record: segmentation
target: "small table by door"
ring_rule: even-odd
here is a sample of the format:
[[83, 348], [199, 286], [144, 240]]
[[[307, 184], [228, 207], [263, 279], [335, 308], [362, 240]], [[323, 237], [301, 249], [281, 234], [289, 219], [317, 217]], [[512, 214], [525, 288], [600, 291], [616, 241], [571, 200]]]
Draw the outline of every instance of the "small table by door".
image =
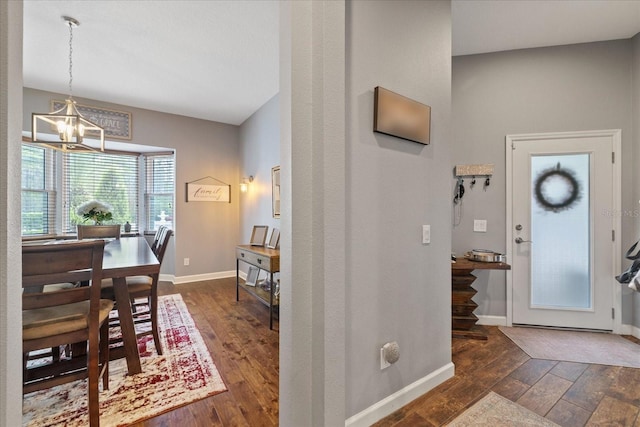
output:
[[455, 263], [451, 263], [452, 273], [452, 338], [461, 338], [487, 340], [487, 333], [480, 327], [476, 325], [478, 318], [472, 312], [479, 306], [471, 299], [477, 292], [472, 286], [473, 282], [477, 279], [471, 272], [477, 269], [509, 270], [511, 268], [509, 264], [492, 262], [477, 262], [466, 259], [458, 259]]
[[[239, 289], [243, 288], [250, 294], [269, 307], [269, 327], [273, 330], [274, 307], [278, 305], [275, 301], [275, 284], [273, 279], [274, 273], [279, 272], [280, 262], [280, 250], [248, 245], [240, 245], [236, 247], [236, 301], [239, 301]], [[239, 269], [240, 261], [241, 261], [265, 271], [269, 274], [270, 283], [270, 287], [269, 291], [264, 291], [256, 285], [255, 287], [249, 286], [239, 282]]]

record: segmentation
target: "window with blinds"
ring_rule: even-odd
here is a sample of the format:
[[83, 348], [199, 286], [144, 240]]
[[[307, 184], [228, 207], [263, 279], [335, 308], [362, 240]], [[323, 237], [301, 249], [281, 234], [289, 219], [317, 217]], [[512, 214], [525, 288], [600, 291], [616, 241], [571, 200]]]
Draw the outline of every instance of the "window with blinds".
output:
[[82, 153], [66, 153], [24, 143], [22, 147], [22, 235], [75, 234], [77, 224], [86, 223], [77, 212], [79, 206], [90, 200], [98, 200], [111, 206], [113, 218], [109, 223], [120, 224], [130, 223], [132, 232], [155, 231], [162, 223], [173, 228], [174, 220], [175, 170], [175, 156], [173, 152], [155, 153], [126, 152]]
[[146, 181], [145, 189], [146, 221], [147, 231], [156, 231], [160, 225], [166, 225], [173, 229], [173, 213], [175, 185], [175, 157], [172, 153], [171, 155], [147, 155], [145, 158]]
[[43, 235], [55, 233], [56, 215], [55, 157], [50, 150], [32, 145], [22, 144], [22, 223], [21, 227], [22, 235]]
[[139, 229], [138, 212], [139, 202], [139, 174], [138, 159], [137, 155], [98, 153], [67, 153], [62, 154], [63, 161], [62, 174], [62, 229], [63, 233], [75, 233], [77, 224], [84, 224], [84, 219], [77, 212], [78, 207], [89, 200], [98, 200], [111, 206], [113, 218], [111, 222], [115, 224], [124, 224], [128, 221], [132, 226], [131, 231], [136, 233]]

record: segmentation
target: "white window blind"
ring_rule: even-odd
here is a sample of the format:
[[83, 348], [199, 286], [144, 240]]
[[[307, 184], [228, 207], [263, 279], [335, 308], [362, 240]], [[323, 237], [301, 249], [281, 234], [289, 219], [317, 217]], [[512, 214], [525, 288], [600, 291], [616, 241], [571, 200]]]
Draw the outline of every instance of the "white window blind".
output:
[[64, 233], [76, 233], [76, 224], [83, 224], [84, 220], [77, 212], [77, 208], [82, 204], [90, 200], [98, 200], [112, 206], [113, 219], [111, 223], [124, 225], [128, 221], [132, 227], [131, 231], [136, 233], [139, 229], [138, 216], [139, 197], [138, 188], [138, 163], [137, 156], [124, 154], [88, 153], [63, 153], [62, 181], [63, 205], [62, 225]]
[[55, 233], [56, 215], [55, 161], [55, 156], [47, 149], [26, 144], [22, 144], [22, 220], [21, 229], [22, 235], [43, 235]]
[[165, 225], [173, 228], [175, 181], [175, 158], [174, 154], [163, 154], [161, 155], [147, 155], [145, 158], [145, 171], [146, 169], [145, 184], [146, 224], [147, 231], [156, 231], [160, 225]]

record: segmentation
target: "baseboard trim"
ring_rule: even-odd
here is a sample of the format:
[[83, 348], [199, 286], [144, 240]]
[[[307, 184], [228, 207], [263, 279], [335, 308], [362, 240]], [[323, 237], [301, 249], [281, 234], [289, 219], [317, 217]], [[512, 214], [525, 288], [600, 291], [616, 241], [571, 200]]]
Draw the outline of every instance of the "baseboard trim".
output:
[[[497, 316], [477, 315], [478, 319], [477, 325], [494, 326], [507, 326], [506, 317], [502, 316]], [[613, 332], [620, 335], [631, 335], [635, 337], [640, 339], [640, 328], [632, 325], [626, 324], [622, 324], [619, 331]]]
[[507, 321], [506, 316], [499, 316], [481, 315], [477, 315], [478, 319], [478, 325], [495, 326], [507, 326]]
[[[159, 278], [162, 281], [169, 281], [174, 284], [178, 284], [210, 280], [233, 277], [236, 275], [236, 271], [235, 270], [231, 271], [225, 271], [194, 275], [185, 276], [181, 276], [177, 277], [173, 275], [167, 275], [161, 274]], [[242, 271], [241, 276], [242, 278]]]
[[345, 422], [345, 427], [364, 427], [369, 426], [378, 421], [431, 390], [441, 383], [454, 376], [454, 364], [450, 362], [446, 365], [385, 398], [359, 413], [348, 418]]

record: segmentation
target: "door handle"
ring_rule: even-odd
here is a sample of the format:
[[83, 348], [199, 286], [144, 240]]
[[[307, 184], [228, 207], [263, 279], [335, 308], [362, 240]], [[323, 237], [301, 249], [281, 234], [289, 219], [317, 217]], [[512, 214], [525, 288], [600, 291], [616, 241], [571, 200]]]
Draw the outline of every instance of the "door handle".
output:
[[526, 243], [532, 243], [532, 241], [530, 240], [524, 240], [520, 237], [518, 237], [515, 239], [515, 243], [517, 244]]

